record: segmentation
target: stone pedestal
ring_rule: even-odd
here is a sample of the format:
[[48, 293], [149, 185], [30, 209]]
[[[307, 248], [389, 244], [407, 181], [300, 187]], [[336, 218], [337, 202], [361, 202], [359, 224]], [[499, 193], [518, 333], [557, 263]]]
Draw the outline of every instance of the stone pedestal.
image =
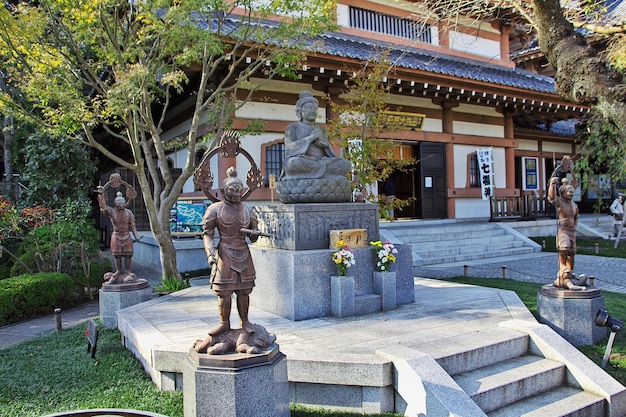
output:
[[545, 285], [538, 294], [537, 301], [537, 310], [540, 318], [540, 322], [546, 324], [575, 346], [591, 345], [607, 338], [608, 329], [596, 326], [594, 322], [597, 311], [605, 306], [604, 298], [598, 289], [592, 288], [582, 291], [577, 291], [558, 288], [551, 285]]
[[153, 291], [146, 279], [138, 279], [136, 283], [118, 284], [104, 284], [99, 292], [99, 304], [100, 318], [105, 328], [117, 328], [117, 321], [116, 312], [120, 310], [149, 300], [153, 298]]
[[381, 296], [382, 311], [394, 310], [397, 306], [396, 297], [396, 272], [383, 272], [373, 271], [373, 287], [374, 293]]
[[[338, 274], [336, 265], [332, 260], [333, 249], [326, 249], [297, 251], [265, 248], [253, 244], [250, 248], [256, 271], [256, 285], [249, 300], [254, 306], [294, 321], [304, 320], [332, 315], [331, 306], [331, 276]], [[354, 276], [355, 315], [370, 313], [381, 309], [374, 310], [361, 305], [362, 297], [375, 294], [373, 284], [374, 256], [370, 247], [354, 249], [356, 264], [348, 269], [348, 275]], [[396, 262], [393, 267], [396, 273], [396, 305], [415, 303], [414, 279], [412, 265], [412, 252], [409, 245], [397, 245], [398, 253]]]
[[330, 231], [344, 229], [367, 229], [367, 240], [377, 240], [379, 235], [378, 207], [371, 203], [343, 203], [327, 204], [312, 203], [308, 204], [284, 204], [253, 207], [259, 219], [259, 229], [271, 235], [271, 238], [263, 237], [259, 238], [256, 245], [280, 249], [299, 250], [326, 249], [330, 247]]
[[183, 367], [184, 417], [192, 417], [226, 416], [239, 417], [290, 417], [289, 390], [286, 358], [280, 351], [278, 345], [274, 344], [266, 351], [259, 355], [234, 353], [222, 355], [200, 354], [191, 349], [189, 356]]
[[353, 276], [331, 276], [331, 311], [333, 316], [341, 318], [353, 316], [355, 313], [355, 281]]

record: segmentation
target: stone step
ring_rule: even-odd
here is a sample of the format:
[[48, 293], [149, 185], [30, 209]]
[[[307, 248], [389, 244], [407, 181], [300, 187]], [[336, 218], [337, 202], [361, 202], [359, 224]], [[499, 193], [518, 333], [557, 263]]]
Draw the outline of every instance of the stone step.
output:
[[432, 242], [453, 241], [457, 241], [467, 239], [475, 239], [488, 238], [500, 236], [505, 236], [506, 232], [492, 224], [490, 229], [479, 228], [473, 229], [469, 226], [464, 226], [449, 230], [439, 230], [435, 228], [419, 229], [412, 230], [412, 233], [408, 233], [401, 235], [396, 234], [398, 237], [407, 243], [416, 244]]
[[459, 239], [441, 240], [432, 240], [416, 243], [412, 243], [414, 250], [420, 252], [435, 248], [434, 249], [452, 247], [461, 247], [465, 246], [470, 247], [483, 244], [503, 244], [509, 242], [516, 241], [514, 235], [500, 234], [500, 235], [481, 237]]
[[444, 263], [459, 262], [483, 259], [488, 259], [492, 258], [495, 260], [504, 257], [534, 253], [534, 248], [525, 246], [520, 247], [490, 252], [484, 252], [460, 254], [452, 256], [430, 257], [422, 258], [422, 266], [442, 264]]
[[520, 255], [537, 252], [537, 248], [530, 243], [520, 235], [508, 231], [497, 224], [483, 221], [473, 221], [461, 222], [441, 220], [427, 222], [419, 221], [401, 222], [385, 225], [384, 229], [388, 231], [403, 244], [411, 245], [414, 262], [414, 266], [422, 266], [435, 265], [443, 263], [460, 262]]
[[354, 297], [354, 311], [355, 315], [362, 315], [377, 312], [382, 310], [382, 299], [380, 295], [372, 294], [366, 294], [364, 295], [359, 295]]
[[514, 248], [525, 247], [524, 242], [520, 241], [516, 241], [513, 237], [507, 237], [507, 239], [500, 242], [491, 242], [487, 241], [481, 242], [475, 242], [471, 244], [464, 244], [452, 246], [437, 247], [436, 243], [428, 248], [421, 248], [413, 251], [423, 258], [434, 258], [461, 254], [492, 253], [496, 255], [501, 251]]
[[436, 348], [425, 345], [423, 349], [434, 352], [433, 357], [442, 368], [450, 375], [456, 375], [485, 367], [494, 363], [506, 361], [523, 355], [527, 353], [529, 338], [527, 334], [500, 328], [488, 328], [476, 332], [470, 335], [448, 337], [443, 345], [439, 344]]
[[[604, 398], [577, 388], [567, 386], [567, 370], [564, 363], [529, 354], [530, 339], [527, 334], [501, 328], [479, 330], [471, 337], [458, 338], [454, 335], [447, 339], [445, 344], [441, 344], [432, 356], [474, 402], [489, 416], [500, 417], [525, 416], [543, 417], [552, 416], [592, 417], [604, 415], [605, 403]], [[434, 346], [425, 345], [421, 347], [431, 353]]]
[[452, 376], [455, 380], [483, 411], [489, 412], [515, 402], [556, 388], [562, 385], [565, 379], [565, 366], [561, 363], [533, 355], [526, 355], [500, 362], [471, 371]]
[[536, 417], [556, 416], [567, 417], [589, 417], [602, 416], [606, 415], [604, 399], [594, 394], [571, 387], [563, 386], [542, 394], [536, 395], [495, 410], [488, 413], [488, 417], [509, 417], [513, 416]]

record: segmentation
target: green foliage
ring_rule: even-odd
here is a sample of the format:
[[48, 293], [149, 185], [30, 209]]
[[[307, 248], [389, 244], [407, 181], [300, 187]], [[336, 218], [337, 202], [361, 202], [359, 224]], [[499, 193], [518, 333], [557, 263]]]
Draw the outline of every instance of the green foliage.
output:
[[[291, 417], [352, 417], [363, 416], [363, 413], [354, 413], [346, 411], [342, 412], [338, 411], [329, 411], [321, 409], [314, 409], [299, 405], [293, 404], [291, 407]], [[390, 413], [379, 413], [377, 414], [368, 414], [368, 416], [373, 417], [400, 417], [402, 414]]]
[[[85, 141], [112, 161], [136, 174], [150, 221], [157, 241], [164, 257], [163, 276], [179, 276], [174, 266], [168, 215], [184, 184], [193, 175], [198, 133], [202, 122], [216, 137], [228, 127], [237, 106], [244, 106], [264, 83], [276, 77], [294, 77], [314, 37], [335, 27], [335, 0], [217, 1], [190, 0], [174, 2], [159, 0], [132, 2], [125, 0], [88, 0], [84, 1], [48, 0], [42, 8], [39, 2], [8, 3], [0, 11], [0, 51], [8, 79], [28, 101], [28, 107], [7, 95], [0, 95], [0, 108], [12, 108], [17, 118], [40, 120], [47, 131]], [[176, 174], [168, 164], [161, 135], [170, 116], [171, 106], [181, 94], [195, 99], [185, 140], [188, 160], [180, 164], [182, 171]], [[55, 190], [48, 189], [44, 199], [54, 197]], [[265, 24], [262, 19], [273, 18], [275, 24]]]
[[600, 117], [594, 117], [587, 124], [588, 133], [580, 154], [576, 159], [576, 170], [581, 174], [583, 188], [587, 187], [589, 180], [589, 176], [602, 172], [610, 174], [612, 181], [617, 181], [626, 180], [626, 134], [621, 132], [619, 128], [610, 122]]
[[51, 136], [40, 134], [29, 137], [20, 153], [26, 162], [22, 175], [22, 181], [27, 184], [28, 192], [25, 197], [25, 204], [30, 205], [43, 204], [49, 207], [57, 208], [63, 205], [67, 199], [74, 200], [79, 200], [86, 197], [93, 185], [90, 179], [94, 178], [96, 167], [95, 162], [85, 146], [77, 141], [66, 137]]
[[154, 286], [154, 290], [160, 293], [169, 293], [178, 291], [190, 287], [188, 280], [179, 280], [173, 277], [165, 277], [160, 285]]
[[[617, 248], [614, 248], [614, 241], [600, 238], [592, 238], [579, 236], [577, 239], [577, 254], [586, 255], [590, 255], [621, 258], [626, 258], [626, 242], [620, 243]], [[543, 245], [545, 241], [545, 247], [542, 251], [549, 252], [557, 252], [556, 247], [556, 240], [554, 236], [549, 236], [545, 237], [531, 237], [532, 240]]]
[[23, 275], [0, 280], [0, 325], [5, 325], [9, 323], [44, 314], [51, 314], [55, 308], [70, 305], [78, 300], [79, 296], [75, 280], [67, 274], [57, 273], [40, 273], [32, 275]]
[[[329, 135], [338, 140], [344, 151], [343, 157], [351, 161], [353, 168], [353, 187], [361, 191], [386, 179], [396, 171], [405, 171], [418, 162], [413, 159], [401, 159], [394, 155], [396, 144], [391, 140], [384, 137], [388, 129], [386, 113], [389, 109], [387, 104], [389, 96], [388, 87], [380, 81], [393, 75], [394, 67], [385, 54], [380, 54], [375, 60], [369, 62], [354, 76], [349, 90], [342, 96], [343, 102], [330, 103], [333, 113], [339, 115], [330, 122]], [[385, 217], [387, 210], [397, 209], [408, 205], [412, 201], [394, 198], [389, 199], [382, 195], [369, 194], [364, 196], [368, 201], [379, 202], [381, 216]]]

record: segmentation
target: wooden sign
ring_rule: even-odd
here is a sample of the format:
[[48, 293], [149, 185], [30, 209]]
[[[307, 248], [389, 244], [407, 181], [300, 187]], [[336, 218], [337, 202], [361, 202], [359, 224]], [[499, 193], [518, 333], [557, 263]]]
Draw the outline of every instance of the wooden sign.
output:
[[342, 240], [351, 248], [362, 248], [368, 246], [367, 235], [367, 229], [346, 229], [344, 230], [330, 230], [330, 248], [335, 250], [337, 241]]

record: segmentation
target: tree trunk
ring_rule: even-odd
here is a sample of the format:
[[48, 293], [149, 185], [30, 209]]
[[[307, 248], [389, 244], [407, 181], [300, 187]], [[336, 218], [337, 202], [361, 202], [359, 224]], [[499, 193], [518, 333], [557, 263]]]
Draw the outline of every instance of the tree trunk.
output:
[[158, 234], [153, 234], [160, 247], [160, 257], [162, 268], [162, 278], [175, 278], [181, 281], [182, 277], [178, 271], [177, 264], [176, 252], [170, 233], [160, 233]]
[[598, 55], [598, 51], [588, 44], [582, 35], [576, 32], [573, 26], [565, 17], [562, 12], [559, 0], [531, 0], [538, 30], [539, 45], [548, 60], [556, 70], [555, 82], [558, 94], [566, 100], [587, 106], [614, 122], [622, 131], [626, 131], [626, 86], [622, 83], [618, 73], [609, 68], [605, 59]]
[[13, 176], [12, 151], [14, 136], [13, 117], [11, 116], [4, 115], [3, 120], [3, 145], [4, 149], [3, 153], [4, 171], [4, 179], [6, 196], [12, 203], [16, 203], [17, 196], [16, 193], [16, 185], [13, 180]]
[[[13, 176], [12, 151], [14, 135], [14, 121], [12, 116], [8, 115], [3, 115], [3, 122], [2, 126], [3, 138], [3, 153], [4, 173], [4, 177], [3, 181], [5, 185], [4, 191], [6, 196], [12, 203], [16, 202], [15, 186], [13, 180]], [[6, 79], [3, 73], [0, 70], [0, 93], [6, 93]]]

